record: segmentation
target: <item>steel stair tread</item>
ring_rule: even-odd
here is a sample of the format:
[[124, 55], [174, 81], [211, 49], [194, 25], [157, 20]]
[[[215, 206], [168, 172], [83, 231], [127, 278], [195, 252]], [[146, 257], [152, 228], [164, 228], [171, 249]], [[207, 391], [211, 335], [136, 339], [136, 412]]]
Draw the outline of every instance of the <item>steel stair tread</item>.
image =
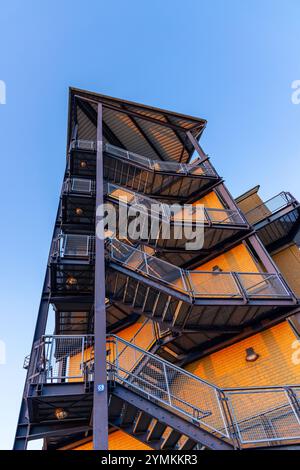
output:
[[150, 424], [153, 419], [154, 418], [150, 415], [146, 413], [142, 412], [141, 411], [136, 421], [133, 431], [134, 434], [145, 433], [148, 429]]
[[173, 429], [170, 433], [166, 438], [164, 442], [161, 447], [163, 449], [174, 449], [174, 445], [175, 446], [182, 435], [181, 433], [176, 430]]

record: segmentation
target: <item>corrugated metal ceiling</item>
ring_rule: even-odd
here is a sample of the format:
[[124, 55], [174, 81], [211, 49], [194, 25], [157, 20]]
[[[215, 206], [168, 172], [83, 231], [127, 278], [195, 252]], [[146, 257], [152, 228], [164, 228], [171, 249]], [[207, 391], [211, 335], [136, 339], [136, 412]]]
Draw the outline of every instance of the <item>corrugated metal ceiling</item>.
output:
[[[79, 90], [70, 89], [70, 99], [80, 100], [80, 97], [90, 100], [85, 102], [85, 107], [89, 107], [92, 113], [88, 113], [77, 105], [76, 110], [78, 129], [78, 138], [86, 140], [96, 140], [96, 128], [97, 102], [102, 102], [105, 140], [115, 145], [119, 141], [119, 145], [131, 151], [155, 160], [160, 159], [165, 160], [187, 162], [193, 151], [193, 147], [186, 136], [186, 131], [190, 130], [196, 139], [200, 136], [206, 124], [205, 120], [182, 115], [164, 110], [160, 110], [142, 105]], [[69, 118], [69, 123], [73, 122], [74, 117], [72, 114]], [[76, 108], [70, 105], [70, 111]]]

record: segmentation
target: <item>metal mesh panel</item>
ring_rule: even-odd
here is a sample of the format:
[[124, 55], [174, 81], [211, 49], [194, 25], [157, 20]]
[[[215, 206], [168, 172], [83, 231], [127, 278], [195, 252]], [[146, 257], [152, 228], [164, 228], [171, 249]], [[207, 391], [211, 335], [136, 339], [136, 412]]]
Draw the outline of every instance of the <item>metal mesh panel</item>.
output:
[[237, 211], [226, 209], [205, 208], [209, 221], [213, 223], [224, 224], [224, 225], [229, 224], [245, 224], [245, 222], [241, 214]]
[[67, 234], [62, 237], [61, 256], [78, 257], [88, 257], [90, 252], [90, 241], [91, 237], [86, 235], [81, 235]]
[[232, 273], [218, 272], [190, 271], [188, 275], [189, 277], [190, 284], [194, 293], [195, 297], [208, 297], [233, 298], [241, 297], [241, 293]]
[[78, 178], [72, 178], [71, 183], [71, 191], [75, 192], [84, 193], [90, 193], [92, 189], [92, 181], [88, 179]]
[[244, 390], [233, 392], [226, 392], [229, 402], [232, 416], [234, 421], [235, 429], [241, 442], [245, 444], [280, 441], [300, 438], [300, 430], [299, 419], [290, 401], [287, 391], [281, 388], [276, 389], [254, 390]]
[[115, 239], [110, 240], [110, 253], [111, 259], [120, 262], [131, 270], [139, 271], [148, 276], [150, 276], [175, 288], [182, 291], [187, 291], [186, 283], [184, 278], [184, 274], [182, 270], [176, 266], [148, 254], [138, 249], [136, 249], [117, 240]]
[[165, 219], [169, 220], [170, 216], [170, 210], [168, 205], [156, 200], [140, 194], [131, 191], [111, 183], [107, 183], [107, 189], [109, 197], [134, 207], [135, 206], [139, 206], [136, 208], [140, 211], [151, 211], [151, 216], [157, 217], [160, 216]]
[[45, 383], [53, 383], [79, 381], [85, 381], [87, 371], [93, 357], [92, 340], [86, 336], [46, 336], [42, 343], [37, 368], [39, 372], [39, 381]]
[[248, 297], [252, 298], [269, 297], [289, 297], [290, 294], [286, 288], [277, 274], [259, 273], [238, 273], [238, 276], [243, 286], [246, 291]]

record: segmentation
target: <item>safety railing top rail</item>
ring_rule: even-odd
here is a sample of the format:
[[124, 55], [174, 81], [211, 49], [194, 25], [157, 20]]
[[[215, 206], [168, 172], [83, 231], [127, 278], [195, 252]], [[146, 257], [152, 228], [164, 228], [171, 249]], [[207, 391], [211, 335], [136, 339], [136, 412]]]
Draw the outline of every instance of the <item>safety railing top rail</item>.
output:
[[[260, 443], [275, 443], [300, 439], [300, 385], [291, 385], [263, 387], [223, 388], [201, 378], [141, 348], [138, 344], [134, 344], [114, 335], [108, 335], [106, 340], [108, 380], [113, 380], [145, 396], [154, 403], [158, 403], [198, 425], [206, 428], [211, 432], [231, 441], [237, 440], [241, 446], [250, 446]], [[29, 383], [62, 383], [93, 380], [94, 364], [94, 337], [90, 335], [47, 335], [42, 337], [40, 343], [36, 346], [31, 359], [35, 364], [30, 369]]]
[[84, 150], [91, 151], [95, 152], [97, 149], [97, 142], [95, 141], [79, 139], [75, 140], [70, 141], [70, 145], [69, 149], [71, 150], [75, 149], [76, 150]]
[[174, 204], [170, 205], [127, 189], [112, 183], [105, 183], [105, 190], [108, 197], [132, 207], [137, 206], [139, 211], [151, 211], [151, 217], [160, 217], [167, 222], [171, 222], [180, 224], [184, 221], [186, 223], [192, 222], [200, 224], [219, 225], [247, 225], [246, 221], [238, 210], [227, 209], [223, 208], [209, 208], [202, 205], [197, 205], [185, 204], [187, 205]]
[[130, 270], [141, 273], [141, 274], [154, 279], [178, 291], [186, 294], [191, 298], [229, 298], [234, 299], [242, 298], [248, 300], [260, 298], [293, 298], [292, 294], [287, 287], [280, 275], [276, 273], [254, 272], [235, 272], [213, 271], [191, 271], [185, 270], [154, 256], [114, 238], [108, 238], [106, 242], [107, 252], [110, 260], [124, 266]]
[[259, 204], [250, 210], [245, 213], [246, 218], [248, 219], [250, 223], [254, 224], [259, 222], [290, 205], [291, 204], [295, 205], [299, 202], [288, 192], [281, 192], [275, 196]]
[[196, 160], [195, 163], [191, 163], [187, 164], [183, 163], [171, 162], [156, 160], [151, 159], [115, 146], [110, 144], [104, 144], [104, 151], [111, 154], [121, 158], [126, 159], [152, 170], [159, 172], [169, 172], [179, 174], [198, 176], [211, 176], [215, 177], [217, 176], [214, 170], [211, 166], [207, 161], [203, 162], [202, 163]]
[[[194, 163], [183, 163], [154, 160], [146, 157], [110, 144], [104, 144], [103, 150], [108, 153], [120, 158], [129, 160], [134, 163], [147, 169], [158, 172], [162, 172], [196, 176], [205, 176], [216, 177], [218, 176], [208, 161], [200, 162], [196, 159]], [[97, 143], [93, 141], [83, 140], [75, 140], [70, 143], [70, 150], [74, 149], [91, 151], [94, 152], [97, 150]]]

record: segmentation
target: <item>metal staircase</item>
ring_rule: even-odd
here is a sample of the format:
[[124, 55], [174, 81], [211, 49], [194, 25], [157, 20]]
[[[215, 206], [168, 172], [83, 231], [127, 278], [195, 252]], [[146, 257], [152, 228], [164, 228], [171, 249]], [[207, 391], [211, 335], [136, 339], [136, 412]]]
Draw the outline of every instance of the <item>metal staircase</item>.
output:
[[[156, 250], [159, 257], [176, 264], [191, 263], [194, 258], [198, 260], [212, 250], [245, 236], [249, 233], [250, 228], [243, 216], [238, 210], [214, 208], [208, 208], [200, 205], [196, 206], [175, 204], [171, 205], [132, 191], [112, 183], [107, 183], [105, 187], [106, 201], [112, 204], [117, 211], [118, 217], [118, 225], [117, 229], [119, 233], [129, 224], [134, 225], [134, 216], [138, 213], [143, 225], [140, 235], [138, 229], [134, 233], [136, 239], [128, 239], [133, 243], [139, 242], [147, 245]], [[196, 230], [199, 238], [200, 247], [186, 250], [186, 245], [194, 239]], [[137, 241], [136, 234], [140, 236]]]
[[110, 302], [107, 308], [108, 325], [114, 325], [114, 307], [119, 307], [126, 316], [135, 313], [142, 314], [156, 321], [164, 324], [175, 331], [189, 330], [196, 331], [218, 328], [243, 326], [258, 318], [262, 318], [269, 314], [276, 315], [276, 311], [285, 312], [294, 309], [297, 301], [279, 274], [258, 272], [254, 273], [187, 271], [149, 254], [145, 251], [133, 247], [116, 239], [109, 239], [107, 243], [107, 296]]
[[[197, 194], [198, 197], [201, 192], [206, 191], [222, 181], [208, 160], [200, 162], [197, 160], [191, 164], [153, 160], [143, 156], [109, 144], [104, 144], [104, 179], [111, 182], [141, 193], [156, 196], [160, 199], [177, 200], [186, 200]], [[96, 143], [92, 141], [76, 140], [71, 143], [71, 169], [77, 174], [84, 176], [90, 176], [95, 168], [96, 152]]]
[[[279, 446], [285, 443], [294, 444], [300, 437], [300, 386], [256, 387], [233, 389], [225, 389], [208, 382], [115, 335], [108, 335], [106, 343], [107, 349], [108, 412], [110, 425], [120, 429], [139, 440], [153, 449], [212, 449], [225, 450], [254, 447]], [[42, 427], [48, 425], [48, 443], [59, 441], [59, 428], [53, 418], [58, 409], [64, 416], [61, 432], [70, 429], [72, 433], [83, 429], [87, 431], [91, 429], [90, 420], [92, 409], [91, 392], [94, 385], [94, 349], [92, 336], [58, 336], [45, 336], [36, 347], [34, 365], [30, 371], [28, 381], [29, 393], [28, 398], [30, 419], [35, 439]]]

